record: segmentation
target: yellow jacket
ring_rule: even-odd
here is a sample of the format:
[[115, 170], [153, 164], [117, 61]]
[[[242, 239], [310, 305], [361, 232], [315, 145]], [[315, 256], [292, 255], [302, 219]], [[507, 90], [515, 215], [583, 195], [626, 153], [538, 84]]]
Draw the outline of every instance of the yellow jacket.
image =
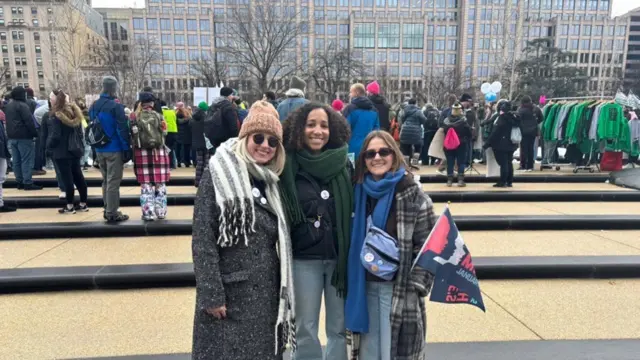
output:
[[165, 119], [167, 126], [167, 132], [170, 133], [177, 133], [178, 129], [177, 128], [177, 120], [175, 111], [167, 108], [163, 108], [162, 110], [164, 119]]

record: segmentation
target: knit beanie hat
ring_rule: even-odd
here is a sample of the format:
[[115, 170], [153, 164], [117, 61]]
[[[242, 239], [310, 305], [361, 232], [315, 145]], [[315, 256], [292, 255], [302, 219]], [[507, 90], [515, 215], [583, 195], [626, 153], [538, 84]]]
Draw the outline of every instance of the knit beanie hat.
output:
[[232, 88], [228, 87], [223, 87], [220, 91], [220, 95], [223, 97], [227, 97], [233, 94], [234, 90]]
[[33, 89], [28, 87], [27, 89], [26, 87], [26, 90], [27, 96], [32, 97], [34, 97], [34, 91]]
[[139, 98], [140, 103], [147, 103], [154, 102], [155, 98], [153, 94], [149, 92], [140, 92], [139, 95], [138, 100]]
[[179, 102], [176, 104], [176, 108], [179, 109], [184, 108], [184, 104], [183, 102]]
[[456, 102], [452, 107], [452, 109], [451, 114], [454, 116], [461, 116], [462, 114], [462, 107], [460, 103], [458, 102]]
[[281, 143], [283, 140], [283, 132], [281, 122], [280, 124], [278, 113], [274, 107], [268, 101], [257, 101], [250, 107], [248, 115], [242, 125], [239, 135], [240, 139], [255, 133], [266, 133], [276, 136]]
[[208, 104], [204, 101], [203, 101], [198, 104], [198, 108], [204, 111], [207, 111], [209, 108]]
[[377, 81], [373, 81], [366, 86], [366, 91], [374, 95], [379, 95], [380, 91], [380, 86], [378, 82]]
[[337, 99], [333, 101], [331, 105], [333, 109], [339, 112], [341, 112], [344, 107], [344, 103], [339, 99]]
[[103, 79], [103, 93], [110, 94], [116, 94], [118, 85], [118, 82], [116, 78], [112, 76], [104, 76]]
[[472, 96], [470, 94], [464, 93], [461, 97], [460, 102], [469, 102], [473, 101]]
[[304, 93], [307, 84], [306, 83], [304, 80], [297, 76], [292, 76], [292, 77], [290, 81], [290, 89], [298, 89], [303, 91]]

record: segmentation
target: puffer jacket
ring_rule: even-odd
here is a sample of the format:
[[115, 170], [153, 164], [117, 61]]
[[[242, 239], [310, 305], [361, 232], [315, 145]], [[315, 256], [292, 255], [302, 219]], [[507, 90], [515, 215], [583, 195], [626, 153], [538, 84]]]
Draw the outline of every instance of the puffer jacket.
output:
[[538, 126], [543, 120], [543, 114], [539, 108], [532, 104], [523, 104], [518, 110], [518, 116], [520, 119], [520, 126], [521, 132], [523, 136], [534, 136], [538, 134]]
[[69, 138], [72, 133], [77, 132], [82, 139], [82, 122], [83, 118], [81, 110], [74, 104], [65, 106], [64, 110], [57, 111], [49, 118], [48, 122], [51, 126], [47, 132], [46, 145], [46, 150], [50, 153], [52, 158], [56, 160], [61, 159], [71, 159], [79, 157], [69, 152]]
[[354, 153], [356, 158], [358, 157], [364, 140], [371, 131], [380, 129], [380, 125], [378, 113], [373, 104], [368, 98], [363, 96], [364, 97], [356, 97], [352, 99], [350, 104], [343, 110], [343, 114], [351, 128], [351, 138], [349, 142], [349, 153]]
[[404, 109], [404, 116], [402, 120], [402, 124], [400, 134], [400, 143], [408, 145], [419, 145], [423, 143], [423, 130], [422, 125], [426, 123], [426, 118], [420, 108], [415, 105], [407, 105]]
[[511, 141], [511, 132], [514, 127], [520, 127], [520, 120], [511, 112], [507, 112], [500, 115], [499, 116], [497, 121], [493, 128], [485, 147], [491, 147], [494, 151], [509, 151], [513, 152], [518, 146]]
[[33, 114], [30, 110], [29, 106], [26, 101], [26, 91], [21, 87], [17, 87], [12, 90], [11, 95], [12, 100], [4, 107], [4, 109], [6, 120], [6, 128], [8, 139], [32, 139], [38, 136], [38, 132], [36, 128], [35, 121]]

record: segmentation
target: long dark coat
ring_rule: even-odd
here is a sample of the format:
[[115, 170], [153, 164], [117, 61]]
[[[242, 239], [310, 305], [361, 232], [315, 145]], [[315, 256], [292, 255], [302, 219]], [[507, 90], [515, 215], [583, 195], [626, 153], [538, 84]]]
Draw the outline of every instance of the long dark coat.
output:
[[[219, 208], [216, 203], [215, 192], [210, 172], [206, 169], [200, 182], [195, 204], [194, 214], [192, 250], [196, 279], [196, 304], [194, 324], [192, 358], [196, 360], [270, 360], [281, 359], [281, 355], [275, 356], [275, 328], [278, 314], [280, 279], [279, 259], [276, 250], [278, 235], [277, 219], [268, 204], [263, 206], [259, 201], [255, 201], [255, 233], [248, 240], [248, 247], [241, 241], [230, 247], [221, 248], [217, 245]], [[204, 311], [208, 308], [216, 308], [226, 304], [227, 318], [220, 321]]]

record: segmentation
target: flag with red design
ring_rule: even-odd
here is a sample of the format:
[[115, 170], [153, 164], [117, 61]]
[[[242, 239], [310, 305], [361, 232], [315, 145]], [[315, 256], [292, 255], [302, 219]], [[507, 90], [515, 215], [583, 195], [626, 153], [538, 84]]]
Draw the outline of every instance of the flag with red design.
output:
[[460, 234], [450, 212], [449, 207], [447, 207], [436, 223], [421, 250], [413, 265], [427, 270], [435, 276], [433, 287], [431, 291], [430, 301], [445, 303], [464, 303], [476, 306], [485, 312], [485, 308], [471, 255]]

